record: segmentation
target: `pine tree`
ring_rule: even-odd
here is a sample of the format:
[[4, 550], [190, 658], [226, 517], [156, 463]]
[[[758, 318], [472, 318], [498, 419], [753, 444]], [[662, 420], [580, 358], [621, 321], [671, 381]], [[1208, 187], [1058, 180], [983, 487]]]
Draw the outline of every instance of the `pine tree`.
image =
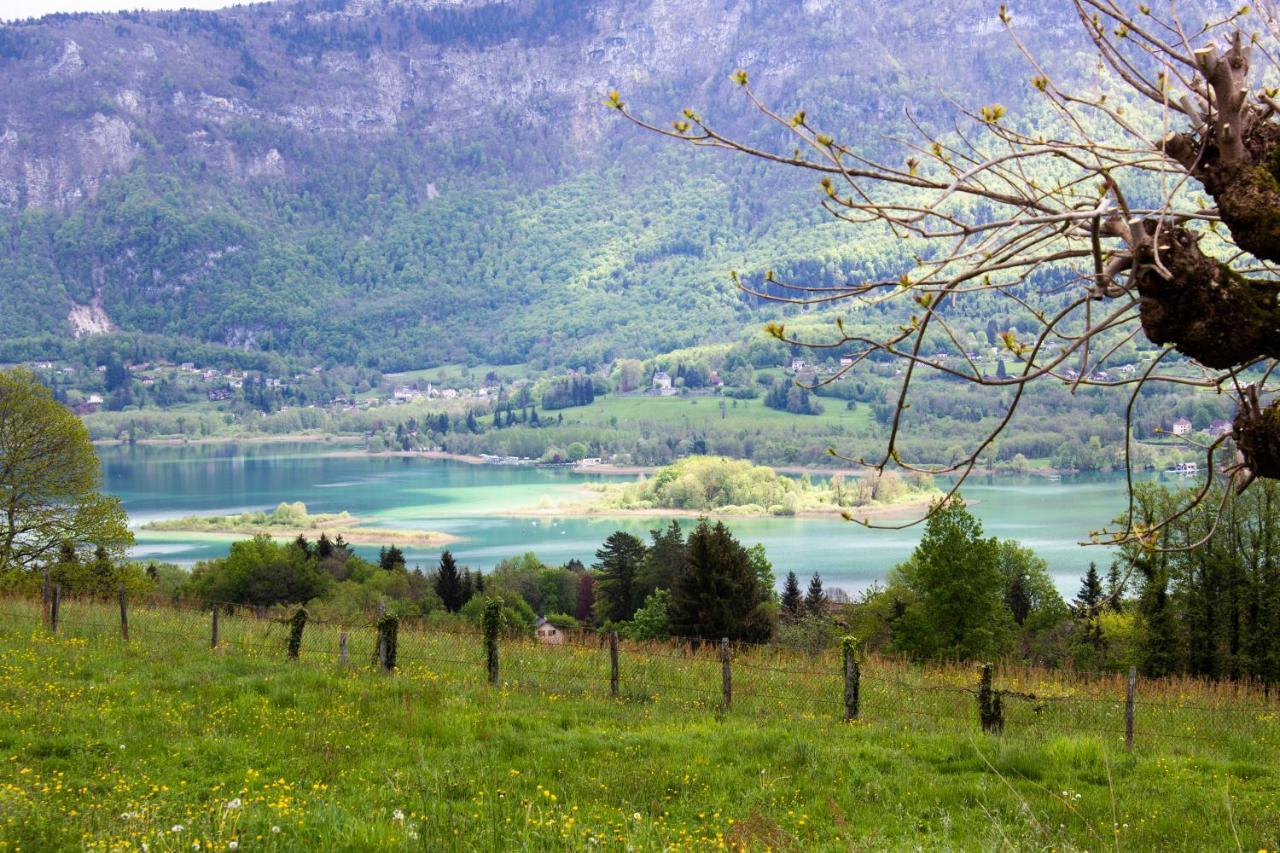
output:
[[379, 564], [383, 570], [392, 571], [405, 568], [406, 562], [402, 551], [395, 545], [380, 549]]
[[1107, 607], [1117, 613], [1122, 612], [1123, 604], [1124, 583], [1121, 577], [1119, 566], [1117, 562], [1113, 561], [1108, 571], [1107, 586]]
[[643, 603], [637, 576], [645, 556], [645, 546], [637, 537], [622, 531], [616, 531], [607, 538], [602, 546], [596, 553], [597, 562], [593, 566], [597, 575], [596, 592], [597, 602], [597, 614], [604, 621], [628, 621]]
[[465, 602], [463, 594], [462, 576], [450, 551], [446, 550], [441, 555], [434, 582], [435, 590], [448, 612], [455, 613], [459, 611]]
[[795, 619], [801, 615], [803, 606], [803, 598], [799, 586], [797, 577], [794, 571], [789, 571], [786, 579], [783, 593], [781, 599], [781, 608], [784, 618]]
[[333, 543], [327, 536], [327, 532], [323, 532], [316, 544], [315, 553], [318, 558], [322, 560], [328, 559], [333, 555], [334, 549]]
[[1095, 618], [1100, 611], [1104, 597], [1103, 587], [1096, 568], [1096, 564], [1091, 562], [1085, 575], [1082, 580], [1082, 584], [1073, 605], [1078, 615], [1087, 618]]
[[805, 596], [804, 603], [806, 610], [813, 615], [823, 615], [825, 610], [826, 597], [823, 591], [823, 584], [819, 574], [815, 573], [811, 579]]
[[639, 576], [639, 596], [642, 601], [657, 589], [672, 589], [676, 579], [683, 570], [687, 561], [687, 552], [684, 534], [679, 522], [673, 519], [665, 528], [658, 530], [651, 530], [651, 543], [647, 551]]
[[731, 640], [763, 641], [768, 639], [772, 631], [770, 612], [749, 554], [721, 522], [711, 525], [704, 517], [690, 535], [687, 544], [687, 567], [675, 580], [670, 609], [670, 618], [673, 634], [686, 637], [699, 637], [711, 640], [726, 637]]

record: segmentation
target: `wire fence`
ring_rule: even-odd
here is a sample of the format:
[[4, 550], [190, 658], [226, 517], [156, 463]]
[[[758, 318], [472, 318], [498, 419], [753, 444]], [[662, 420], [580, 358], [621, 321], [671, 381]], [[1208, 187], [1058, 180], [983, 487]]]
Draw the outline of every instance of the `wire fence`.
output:
[[[851, 646], [807, 652], [777, 645], [701, 641], [631, 642], [608, 633], [561, 631], [542, 639], [511, 631], [496, 637], [497, 677], [490, 671], [484, 631], [453, 620], [403, 618], [394, 625], [392, 667], [406, 674], [424, 675], [448, 684], [537, 692], [552, 696], [595, 696], [643, 705], [725, 713], [838, 721], [919, 730], [985, 729], [1023, 736], [1092, 735], [1124, 743], [1197, 741], [1242, 750], [1280, 750], [1280, 702], [1268, 685], [1188, 679], [1138, 679], [1132, 674], [1086, 674], [1014, 664], [921, 666], [881, 655], [856, 656]], [[289, 654], [295, 608], [258, 608], [224, 602], [171, 602], [62, 596], [56, 592], [45, 599], [0, 598], [0, 636], [22, 630], [98, 642], [119, 642], [173, 654], [234, 655], [284, 660]], [[301, 662], [329, 667], [376, 667], [388, 662], [378, 613], [335, 619], [306, 618], [297, 635], [297, 656]]]

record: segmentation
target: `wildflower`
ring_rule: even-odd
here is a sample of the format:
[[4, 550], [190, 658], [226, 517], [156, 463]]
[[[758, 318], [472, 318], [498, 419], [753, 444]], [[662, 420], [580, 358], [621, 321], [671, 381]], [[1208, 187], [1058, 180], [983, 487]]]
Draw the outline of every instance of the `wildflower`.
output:
[[238, 850], [238, 841], [233, 840], [228, 843], [228, 850]]
[[404, 821], [404, 814], [402, 810], [396, 809], [393, 814], [393, 820], [398, 821]]
[[278, 834], [281, 831], [279, 826], [274, 824], [271, 828], [271, 832], [274, 834]]
[[241, 798], [234, 798], [226, 804], [226, 809], [231, 810], [239, 809], [242, 804]]
[[176, 824], [171, 827], [171, 833], [179, 833], [183, 832], [184, 828], [183, 824]]
[[637, 821], [637, 822], [642, 820], [642, 816], [639, 812], [635, 812], [632, 816], [633, 820]]

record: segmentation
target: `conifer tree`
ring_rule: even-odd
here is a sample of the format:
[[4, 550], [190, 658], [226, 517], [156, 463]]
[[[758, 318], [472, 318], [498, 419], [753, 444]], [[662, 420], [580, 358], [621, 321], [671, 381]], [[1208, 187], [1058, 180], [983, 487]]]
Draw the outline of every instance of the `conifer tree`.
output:
[[623, 531], [616, 531], [607, 538], [596, 554], [597, 561], [593, 567], [596, 571], [597, 578], [595, 590], [597, 615], [604, 621], [628, 621], [643, 603], [637, 578], [645, 555], [645, 546], [638, 538]]
[[435, 576], [435, 590], [448, 612], [457, 613], [465, 603], [462, 578], [453, 555], [447, 550], [442, 553]]
[[1101, 608], [1104, 597], [1103, 587], [1097, 571], [1096, 564], [1091, 562], [1085, 575], [1082, 580], [1081, 587], [1073, 604], [1077, 614], [1086, 618], [1092, 618], [1096, 616]]
[[704, 517], [687, 540], [687, 565], [675, 580], [669, 614], [673, 634], [686, 637], [699, 637], [710, 640], [726, 637], [731, 640], [764, 641], [772, 634], [772, 615], [749, 554], [720, 521], [713, 525]]
[[819, 574], [815, 573], [811, 579], [804, 600], [806, 610], [813, 615], [823, 615], [825, 608], [826, 597], [823, 591], [823, 583]]
[[796, 619], [801, 615], [804, 605], [802, 594], [798, 583], [798, 579], [794, 571], [788, 571], [781, 600], [781, 607], [783, 618]]

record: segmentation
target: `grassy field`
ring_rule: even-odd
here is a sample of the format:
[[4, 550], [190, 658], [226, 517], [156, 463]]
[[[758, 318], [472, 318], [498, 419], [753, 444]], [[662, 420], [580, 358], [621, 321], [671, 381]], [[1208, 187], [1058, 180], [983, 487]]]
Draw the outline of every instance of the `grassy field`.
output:
[[300, 662], [285, 660], [283, 626], [245, 617], [222, 617], [220, 649], [209, 650], [209, 614], [134, 608], [129, 643], [120, 639], [111, 606], [67, 604], [57, 638], [42, 630], [36, 605], [0, 601], [0, 849], [298, 850], [437, 849], [475, 850], [660, 849], [846, 850], [1024, 847], [1038, 849], [1274, 849], [1280, 842], [1280, 720], [1252, 692], [1187, 683], [1148, 686], [1140, 696], [1138, 746], [1124, 750], [1114, 678], [1070, 684], [1042, 671], [1002, 672], [1001, 684], [1071, 698], [1072, 718], [1047, 716], [1010, 697], [1006, 735], [981, 735], [973, 718], [968, 666], [925, 672], [877, 660], [863, 666], [863, 720], [843, 724], [835, 657], [785, 659], [772, 650], [743, 650], [735, 659], [733, 708], [719, 711], [719, 662], [711, 655], [624, 646], [620, 698], [607, 697], [608, 659], [592, 642], [558, 648], [504, 642], [502, 687], [486, 686], [480, 645], [474, 636], [405, 629], [400, 636], [400, 670], [389, 678], [368, 664], [373, 640], [367, 629], [349, 627], [350, 664], [336, 659], [338, 625], [308, 625]]

